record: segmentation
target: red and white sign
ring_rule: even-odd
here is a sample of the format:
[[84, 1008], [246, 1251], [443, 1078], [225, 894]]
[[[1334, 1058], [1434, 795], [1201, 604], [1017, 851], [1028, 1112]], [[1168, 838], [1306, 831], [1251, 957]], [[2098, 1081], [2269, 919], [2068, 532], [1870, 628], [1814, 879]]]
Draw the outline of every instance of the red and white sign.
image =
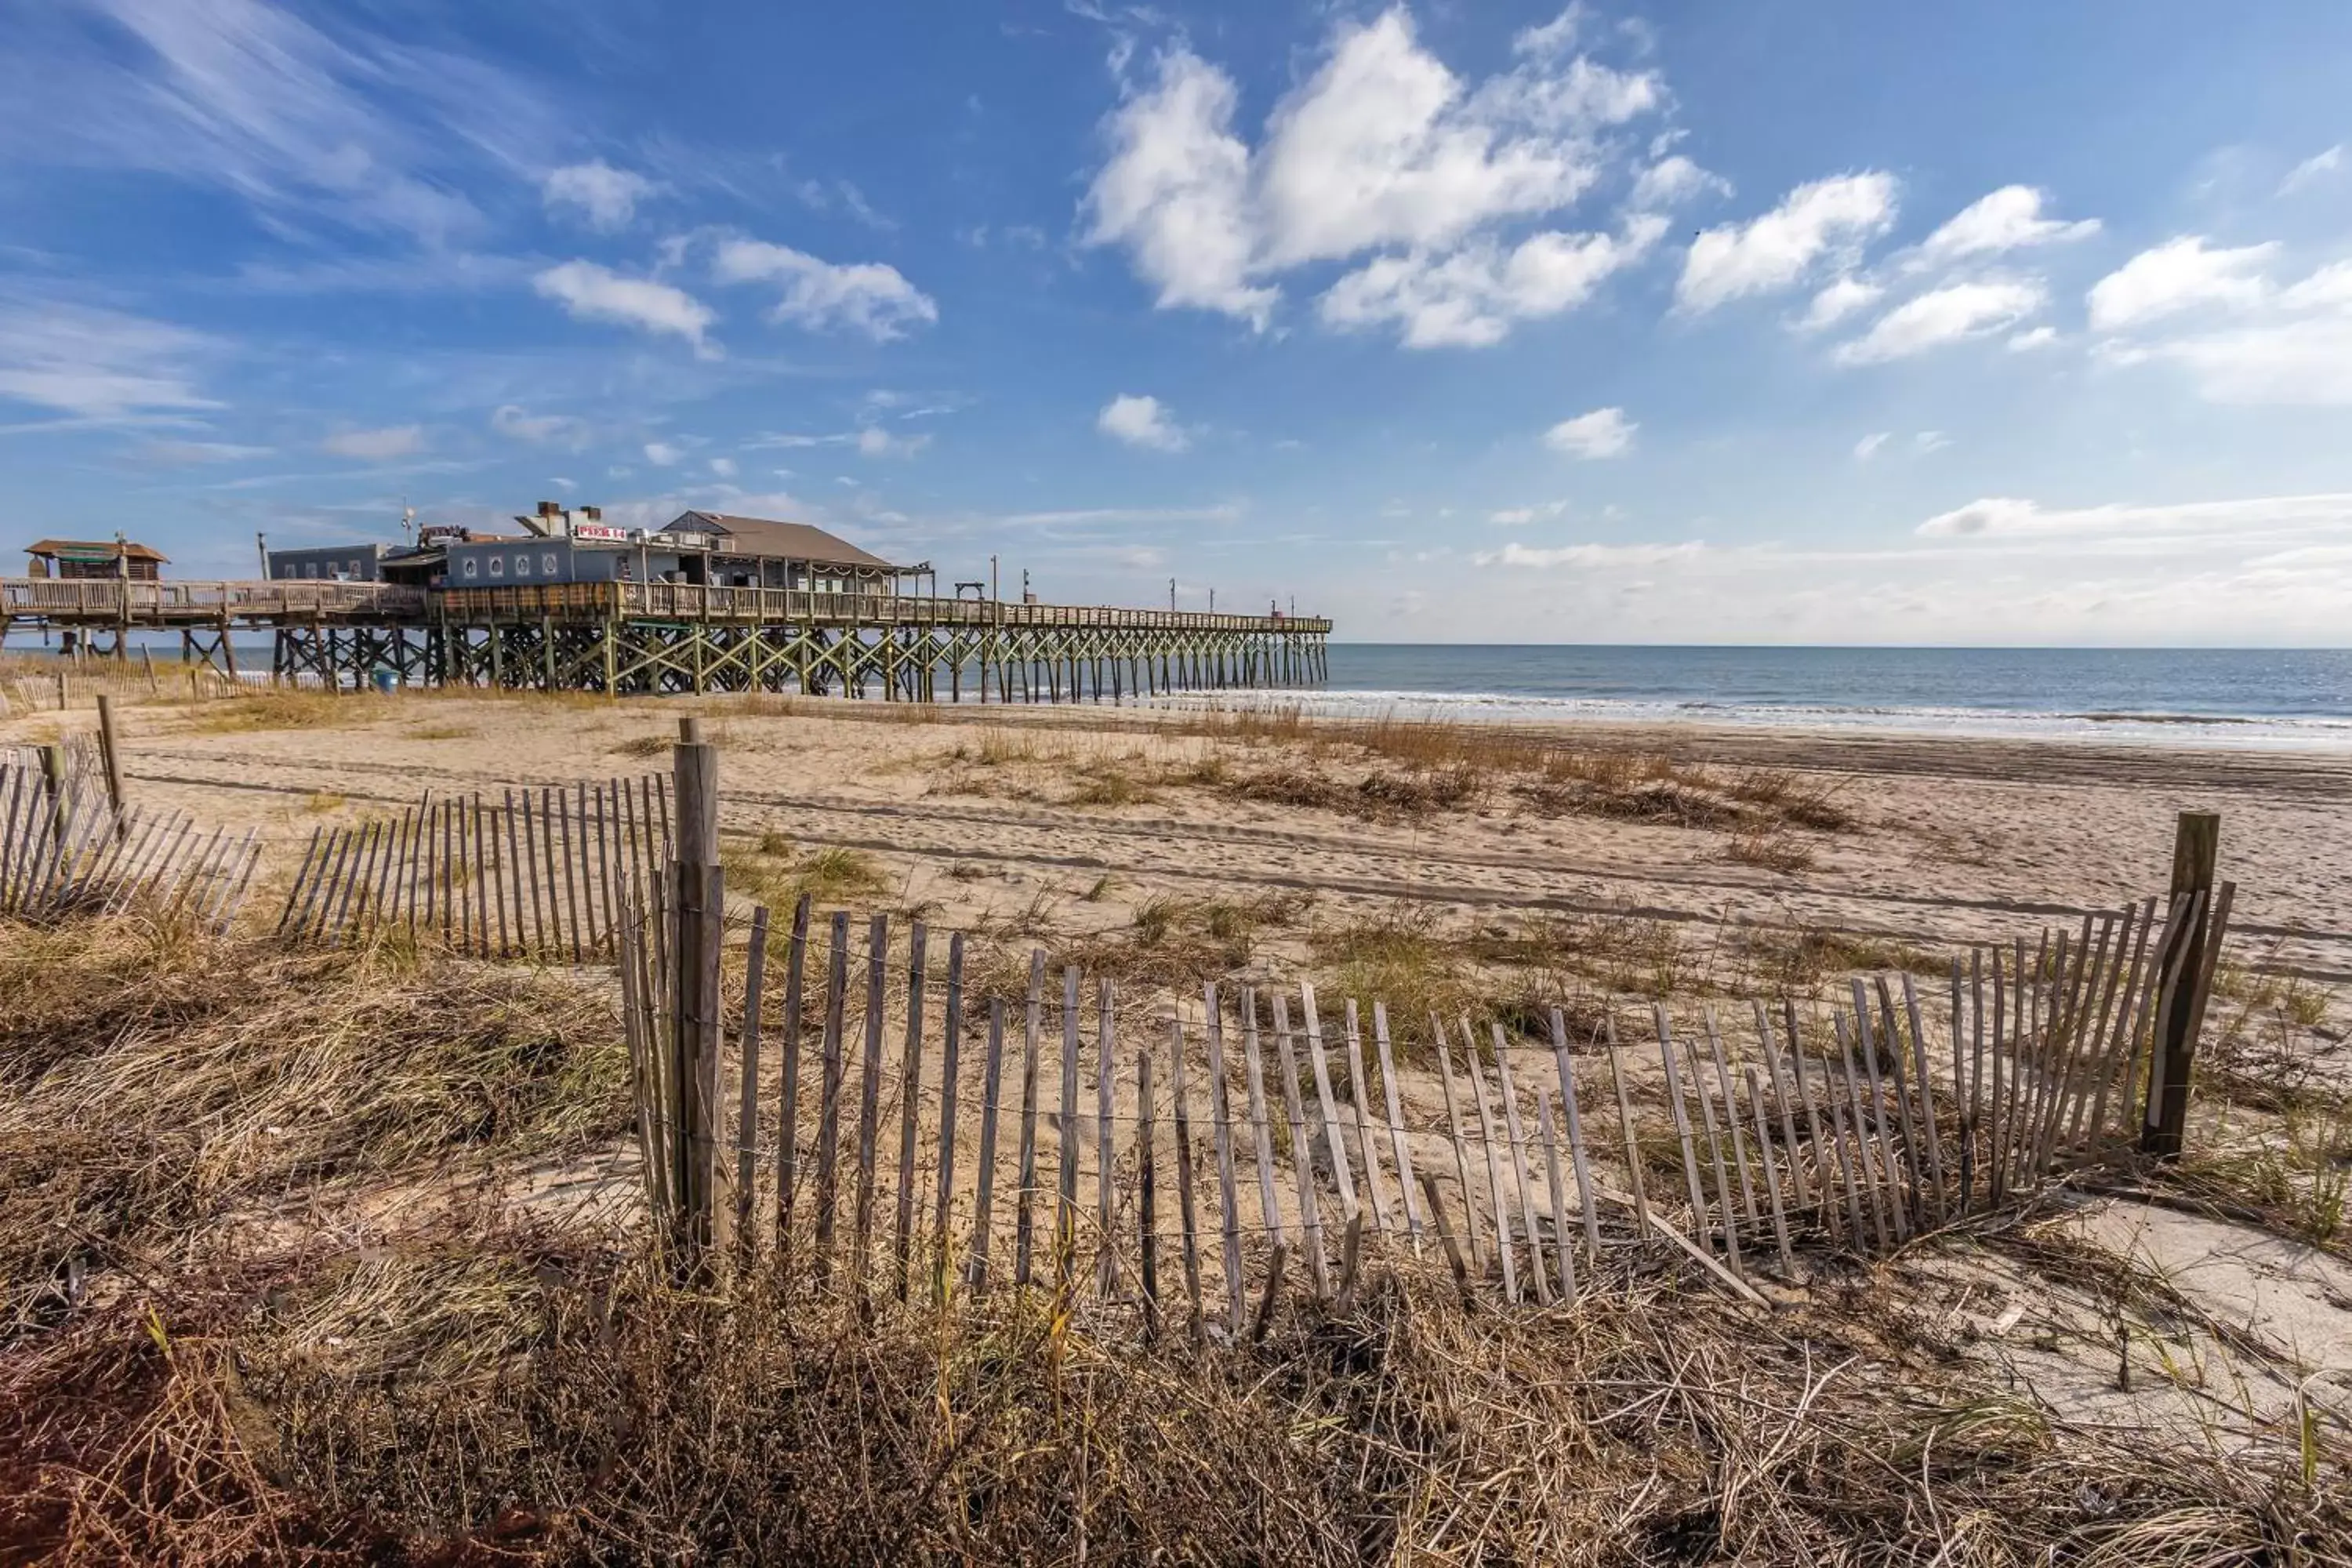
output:
[[627, 530], [600, 523], [574, 523], [571, 529], [572, 537], [581, 539], [625, 542], [630, 537]]

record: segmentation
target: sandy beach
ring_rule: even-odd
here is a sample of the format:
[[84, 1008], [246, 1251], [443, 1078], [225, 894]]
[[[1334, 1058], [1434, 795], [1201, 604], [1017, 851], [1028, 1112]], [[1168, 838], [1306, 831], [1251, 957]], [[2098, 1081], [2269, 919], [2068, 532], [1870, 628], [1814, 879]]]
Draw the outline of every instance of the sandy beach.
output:
[[[845, 846], [873, 858], [896, 900], [954, 926], [1029, 910], [1081, 931], [1122, 926], [1149, 900], [1312, 891], [1324, 919], [1407, 905], [1458, 927], [1507, 926], [1549, 915], [1625, 916], [1673, 923], [1695, 945], [1725, 925], [1837, 931], [1933, 946], [2004, 937], [2163, 891], [2177, 812], [2221, 812], [2222, 875], [2240, 883], [2235, 924], [2244, 961], [2332, 982], [2352, 976], [2352, 885], [2332, 871], [2352, 862], [2352, 763], [2308, 753], [1661, 726], [1512, 728], [1511, 742], [1559, 748], [1553, 773], [1602, 774], [1562, 788], [1515, 763], [1392, 756], [1419, 726], [1388, 726], [1366, 746], [1363, 728], [1139, 709], [946, 709], [734, 699], [623, 702], [429, 696], [299, 702], [275, 720], [206, 704], [124, 709], [128, 778], [140, 801], [267, 833], [280, 873], [316, 824], [411, 805], [424, 792], [487, 792], [661, 769], [679, 715], [698, 712], [723, 752], [723, 828], [747, 843], [774, 832], [800, 846]], [[1759, 782], [1826, 805], [1832, 826], [1738, 800]], [[93, 723], [79, 710], [11, 721], [0, 739], [19, 742]], [[1444, 776], [1445, 788], [1381, 798], [1381, 781]]]

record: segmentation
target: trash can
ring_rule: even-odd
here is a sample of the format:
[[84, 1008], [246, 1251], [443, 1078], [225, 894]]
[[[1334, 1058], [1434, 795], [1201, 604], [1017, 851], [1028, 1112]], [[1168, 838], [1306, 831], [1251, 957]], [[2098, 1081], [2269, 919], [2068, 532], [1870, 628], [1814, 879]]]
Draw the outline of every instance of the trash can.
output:
[[394, 671], [389, 668], [378, 667], [372, 671], [373, 685], [379, 694], [389, 695], [394, 691], [397, 684], [397, 679]]

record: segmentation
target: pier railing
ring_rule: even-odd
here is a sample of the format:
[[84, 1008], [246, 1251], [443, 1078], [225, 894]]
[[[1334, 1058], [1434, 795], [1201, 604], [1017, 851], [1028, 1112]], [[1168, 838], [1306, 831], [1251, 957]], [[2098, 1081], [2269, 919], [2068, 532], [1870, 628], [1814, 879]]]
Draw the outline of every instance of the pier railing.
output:
[[1022, 627], [1092, 627], [1144, 630], [1328, 633], [1332, 623], [1322, 617], [1173, 611], [1104, 606], [1010, 603], [963, 598], [663, 584], [601, 583], [451, 589], [443, 597], [453, 618], [616, 613], [624, 617], [761, 622], [824, 621], [828, 623]]
[[426, 598], [422, 589], [388, 584], [268, 580], [156, 582], [29, 578], [0, 580], [0, 611], [10, 618], [158, 625], [187, 621], [362, 616], [413, 617], [422, 615]]

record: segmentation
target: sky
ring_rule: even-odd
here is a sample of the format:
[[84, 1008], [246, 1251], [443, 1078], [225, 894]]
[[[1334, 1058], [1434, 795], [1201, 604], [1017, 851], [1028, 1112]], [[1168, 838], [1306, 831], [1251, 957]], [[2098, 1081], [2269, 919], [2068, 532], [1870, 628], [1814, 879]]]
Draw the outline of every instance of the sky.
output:
[[814, 522], [895, 559], [1063, 602], [1298, 608], [1361, 641], [2341, 646], [2352, 637], [2352, 8], [2336, 0], [1903, 5], [1831, 0], [1692, 4], [1113, 5], [1102, 0], [836, 6], [522, 0], [495, 5], [250, 0], [0, 0], [0, 501], [16, 534], [140, 538], [185, 578], [251, 574], [257, 532], [278, 547], [400, 536], [400, 519], [485, 526], [551, 499], [654, 525], [689, 507]]

